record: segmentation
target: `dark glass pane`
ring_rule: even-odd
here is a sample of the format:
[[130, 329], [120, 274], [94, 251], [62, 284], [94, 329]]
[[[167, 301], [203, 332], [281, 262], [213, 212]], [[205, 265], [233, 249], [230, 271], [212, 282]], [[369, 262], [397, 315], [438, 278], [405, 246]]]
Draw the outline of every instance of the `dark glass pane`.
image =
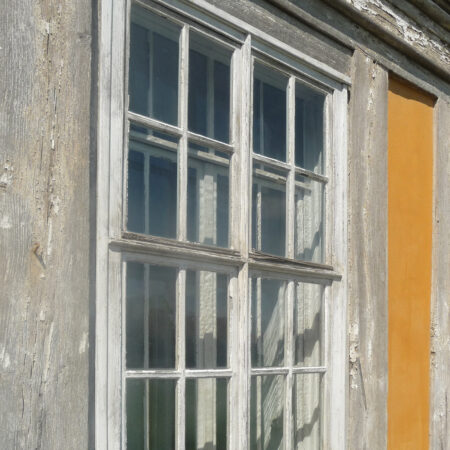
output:
[[187, 271], [186, 280], [186, 367], [191, 368], [214, 368], [227, 366], [227, 344], [228, 314], [227, 289], [228, 279], [226, 275], [203, 271]]
[[226, 450], [227, 446], [227, 379], [222, 379], [207, 378], [203, 379], [187, 379], [186, 384], [186, 450]]
[[252, 306], [252, 329], [251, 331], [252, 367], [275, 367], [284, 365], [284, 339], [285, 329], [284, 325], [285, 307], [286, 283], [282, 281], [270, 279], [254, 278], [252, 282], [251, 302]]
[[127, 263], [127, 291], [126, 330], [127, 368], [135, 369], [150, 368], [175, 368], [175, 338], [176, 316], [176, 301], [175, 288], [177, 273], [177, 269], [166, 267], [145, 265], [136, 263]]
[[253, 131], [253, 151], [272, 158], [282, 161], [286, 161], [286, 94], [287, 78], [277, 72], [266, 67], [260, 64], [255, 64], [254, 75], [254, 92]]
[[133, 6], [130, 33], [129, 89], [131, 111], [154, 118], [161, 121], [176, 125], [178, 120], [178, 84], [179, 40], [180, 28], [169, 21], [141, 7]]
[[204, 244], [224, 247], [228, 246], [229, 198], [229, 155], [195, 146], [191, 146], [189, 151], [188, 166], [188, 181], [187, 230], [188, 240]]
[[323, 172], [324, 107], [325, 96], [301, 84], [297, 83], [296, 87], [295, 108], [295, 162], [297, 166], [319, 173]]
[[126, 324], [126, 362], [127, 368], [144, 368], [144, 339], [145, 334], [144, 329], [145, 325], [144, 312], [145, 308], [144, 293], [144, 281], [145, 273], [143, 264], [128, 262], [127, 267], [126, 292], [127, 299]]
[[145, 216], [142, 211], [145, 211], [145, 192], [144, 169], [144, 154], [136, 151], [130, 150], [128, 158], [128, 229], [138, 232], [143, 233], [145, 232]]
[[189, 78], [189, 103], [188, 120], [189, 130], [224, 142], [229, 142], [230, 100], [230, 72], [231, 52], [218, 44], [192, 31], [190, 37]]
[[128, 171], [128, 214], [127, 229], [131, 231], [172, 238], [176, 238], [177, 214], [177, 141], [173, 138], [164, 134], [145, 129], [137, 128], [133, 126], [130, 132]]
[[[253, 179], [252, 200], [252, 247], [257, 250], [268, 253], [280, 256], [285, 256], [286, 252], [285, 238], [286, 228], [286, 189], [285, 178], [276, 173], [272, 170], [265, 167], [261, 168], [255, 167]], [[276, 181], [272, 181], [275, 177]]]
[[[173, 450], [175, 447], [175, 396], [176, 382], [173, 380], [147, 380], [127, 379], [127, 450], [141, 450], [147, 447], [152, 450]], [[148, 436], [145, 432], [146, 428], [145, 419], [146, 415], [148, 418]]]
[[284, 417], [284, 376], [277, 375], [275, 376], [258, 376], [252, 377], [251, 386], [251, 412], [250, 435], [250, 446], [251, 450], [279, 450], [284, 449], [283, 427]]

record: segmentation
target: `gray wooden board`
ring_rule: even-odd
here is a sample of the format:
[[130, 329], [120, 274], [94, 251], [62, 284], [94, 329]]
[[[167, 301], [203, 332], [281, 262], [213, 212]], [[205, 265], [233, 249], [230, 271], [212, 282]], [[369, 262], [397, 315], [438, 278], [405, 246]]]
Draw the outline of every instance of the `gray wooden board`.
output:
[[238, 17], [253, 26], [260, 29], [292, 47], [305, 53], [343, 73], [348, 75], [350, 68], [350, 61], [352, 52], [346, 47], [316, 31], [309, 26], [303, 23], [263, 0], [243, 0], [239, 1], [231, 0], [211, 0], [210, 3]]
[[13, 3], [3, 0], [0, 5], [2, 13], [0, 21], [0, 90], [1, 94], [0, 123], [0, 390], [0, 446], [4, 449], [77, 449], [88, 448], [89, 356], [89, 233], [90, 201], [89, 184], [90, 114], [91, 2], [87, 0], [74, 1], [66, 0], [18, 0]]
[[388, 78], [387, 72], [359, 50], [354, 55], [353, 78], [353, 91], [350, 103], [349, 194], [349, 270], [349, 361], [350, 367], [348, 448], [363, 449], [380, 449], [387, 447], [387, 359], [388, 355], [387, 314], [387, 135], [387, 100]]

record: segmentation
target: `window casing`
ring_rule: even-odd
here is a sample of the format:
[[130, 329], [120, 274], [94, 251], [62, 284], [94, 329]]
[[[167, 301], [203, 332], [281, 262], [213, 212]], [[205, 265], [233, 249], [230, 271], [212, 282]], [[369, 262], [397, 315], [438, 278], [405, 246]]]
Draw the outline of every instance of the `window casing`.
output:
[[[214, 9], [199, 0], [200, 12], [180, 3], [148, 2], [122, 9], [109, 5], [113, 14], [102, 18], [124, 34], [103, 31], [104, 40], [111, 45], [104, 49], [100, 79], [110, 81], [100, 94], [99, 163], [99, 172], [98, 247], [97, 307], [96, 432], [98, 448], [126, 448], [127, 436], [141, 436], [136, 448], [201, 448], [208, 443], [217, 448], [264, 448], [271, 440], [285, 448], [344, 448], [345, 392], [345, 162], [346, 87], [342, 79], [337, 81], [317, 63], [316, 72], [297, 55], [287, 54], [281, 44], [255, 30], [238, 32], [215, 21]], [[140, 99], [134, 64], [150, 53], [145, 65], [149, 88]], [[147, 49], [137, 56], [135, 41], [147, 26]], [[156, 58], [157, 50], [165, 53], [165, 70], [158, 74]], [[216, 88], [229, 83], [228, 101]], [[110, 68], [122, 60], [122, 72]], [[142, 407], [140, 411], [133, 403], [133, 395]], [[229, 125], [224, 127], [227, 105]]]

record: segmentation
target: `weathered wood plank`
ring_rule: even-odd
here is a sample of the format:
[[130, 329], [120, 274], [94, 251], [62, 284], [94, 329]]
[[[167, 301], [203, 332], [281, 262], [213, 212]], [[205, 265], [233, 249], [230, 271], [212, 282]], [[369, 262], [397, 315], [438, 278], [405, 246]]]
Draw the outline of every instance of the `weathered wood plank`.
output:
[[430, 404], [430, 448], [438, 450], [449, 448], [450, 444], [450, 233], [450, 136], [449, 132], [450, 116], [450, 103], [440, 99], [435, 106], [435, 118], [436, 132], [434, 176], [434, 211], [432, 268], [431, 331], [431, 340], [430, 377], [431, 381]]
[[60, 449], [62, 444], [67, 449], [88, 448], [89, 360], [89, 309], [90, 251], [89, 247], [91, 206], [89, 169], [90, 165], [91, 20], [91, 1], [49, 0], [40, 1], [18, 0], [13, 5], [7, 1], [1, 1], [0, 34], [1, 38], [0, 107], [0, 385], [1, 447], [7, 449]]
[[353, 84], [350, 105], [349, 194], [349, 353], [350, 372], [348, 448], [369, 449], [386, 449], [387, 427], [387, 248], [387, 97], [388, 80], [387, 72], [360, 51], [355, 51], [353, 71]]

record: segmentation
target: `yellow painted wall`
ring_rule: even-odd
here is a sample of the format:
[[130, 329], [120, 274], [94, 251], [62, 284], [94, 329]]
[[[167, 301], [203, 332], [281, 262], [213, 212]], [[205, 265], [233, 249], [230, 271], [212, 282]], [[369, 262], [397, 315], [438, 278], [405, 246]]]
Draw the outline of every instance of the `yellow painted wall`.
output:
[[389, 333], [388, 358], [388, 450], [428, 449], [429, 417], [429, 372], [431, 271], [432, 231], [433, 139], [433, 99], [410, 85], [390, 78], [388, 100], [388, 294]]

